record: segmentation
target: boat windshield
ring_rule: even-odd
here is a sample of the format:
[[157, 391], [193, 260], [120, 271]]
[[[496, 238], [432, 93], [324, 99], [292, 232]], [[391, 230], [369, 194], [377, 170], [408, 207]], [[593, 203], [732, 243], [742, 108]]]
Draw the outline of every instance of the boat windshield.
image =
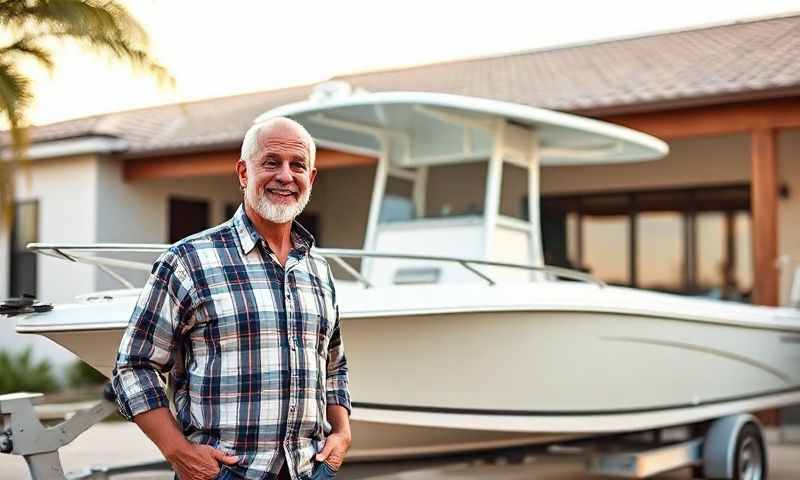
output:
[[419, 207], [415, 203], [415, 190], [414, 181], [410, 176], [406, 178], [394, 175], [388, 176], [379, 219], [380, 223], [404, 222], [415, 219], [426, 218], [438, 218], [472, 216], [483, 216], [484, 210], [487, 169], [488, 161], [476, 161], [471, 163], [431, 166], [426, 169], [427, 180], [424, 185]]

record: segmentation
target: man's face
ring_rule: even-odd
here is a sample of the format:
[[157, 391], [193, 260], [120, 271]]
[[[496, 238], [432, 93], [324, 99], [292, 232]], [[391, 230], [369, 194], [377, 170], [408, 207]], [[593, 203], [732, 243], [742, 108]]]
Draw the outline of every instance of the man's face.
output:
[[306, 143], [306, 136], [297, 124], [286, 121], [276, 121], [262, 128], [257, 138], [259, 147], [258, 153], [245, 162], [241, 160], [237, 163], [240, 185], [244, 186], [244, 202], [268, 222], [280, 224], [290, 222], [302, 212], [310, 198], [311, 188], [316, 176], [316, 169], [311, 167], [308, 155], [309, 149]]

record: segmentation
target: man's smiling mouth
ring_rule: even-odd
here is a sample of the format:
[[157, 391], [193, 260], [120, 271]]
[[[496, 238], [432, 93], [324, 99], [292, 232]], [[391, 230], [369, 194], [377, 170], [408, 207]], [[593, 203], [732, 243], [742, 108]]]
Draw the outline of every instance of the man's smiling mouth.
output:
[[293, 190], [277, 189], [267, 189], [267, 192], [276, 195], [286, 197], [294, 197], [297, 192], [291, 191]]

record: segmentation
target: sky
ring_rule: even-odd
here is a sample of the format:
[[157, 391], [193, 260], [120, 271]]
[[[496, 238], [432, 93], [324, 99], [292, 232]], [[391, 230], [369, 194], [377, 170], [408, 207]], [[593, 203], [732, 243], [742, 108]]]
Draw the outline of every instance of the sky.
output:
[[56, 52], [57, 69], [49, 74], [31, 66], [25, 69], [34, 79], [36, 100], [27, 117], [33, 124], [42, 124], [101, 113], [320, 82], [335, 75], [514, 52], [734, 21], [751, 18], [800, 12], [800, 0], [675, 0], [668, 2], [616, 0], [592, 1], [560, 0], [555, 2], [490, 0], [477, 2], [440, 0], [366, 1], [347, 0], [270, 2], [258, 0], [131, 0], [123, 2], [149, 32], [153, 56], [170, 70], [177, 82], [174, 88], [160, 86], [150, 77], [133, 73], [129, 67], [86, 53], [74, 45], [58, 45]]

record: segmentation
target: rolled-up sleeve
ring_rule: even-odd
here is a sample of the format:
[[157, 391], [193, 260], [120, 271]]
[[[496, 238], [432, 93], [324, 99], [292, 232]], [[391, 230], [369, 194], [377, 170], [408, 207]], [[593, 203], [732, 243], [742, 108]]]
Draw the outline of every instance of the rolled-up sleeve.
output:
[[138, 299], [118, 351], [112, 382], [120, 412], [127, 420], [132, 420], [134, 416], [156, 408], [169, 406], [166, 391], [160, 373], [171, 371], [174, 364], [181, 331], [194, 303], [192, 283], [187, 271], [174, 253], [168, 250], [154, 263], [151, 273]]
[[335, 293], [335, 287], [333, 284], [333, 277], [329, 266], [328, 271], [330, 281], [330, 285], [334, 293], [334, 298], [336, 318], [328, 348], [327, 372], [326, 381], [326, 403], [329, 405], [339, 405], [345, 408], [350, 415], [352, 409], [349, 388], [348, 366], [341, 331], [341, 323], [338, 304], [336, 304]]

